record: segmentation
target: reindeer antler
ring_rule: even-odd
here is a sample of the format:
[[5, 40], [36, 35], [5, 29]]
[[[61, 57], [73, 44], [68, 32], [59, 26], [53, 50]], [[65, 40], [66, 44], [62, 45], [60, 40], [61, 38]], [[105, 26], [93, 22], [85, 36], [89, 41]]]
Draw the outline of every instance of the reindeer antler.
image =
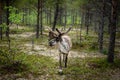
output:
[[46, 28], [50, 31], [52, 31], [52, 29], [48, 27]]
[[57, 36], [57, 32], [56, 34], [54, 31], [53, 32], [51, 28], [47, 27], [49, 31]]
[[64, 34], [67, 34], [72, 28], [71, 26]]
[[57, 29], [59, 28], [56, 28], [56, 30], [59, 34], [63, 35], [68, 33], [72, 28], [71, 26], [67, 31], [62, 33], [62, 32]]
[[57, 27], [56, 30], [60, 35], [61, 33], [58, 29]]

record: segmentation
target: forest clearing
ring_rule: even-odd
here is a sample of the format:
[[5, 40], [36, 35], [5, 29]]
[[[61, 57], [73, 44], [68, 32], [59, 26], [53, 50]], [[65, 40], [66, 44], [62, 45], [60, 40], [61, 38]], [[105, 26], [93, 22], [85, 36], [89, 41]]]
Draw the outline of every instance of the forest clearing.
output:
[[0, 80], [120, 80], [120, 22], [120, 16], [119, 12], [120, 12], [119, 0], [96, 0], [98, 1], [92, 0], [46, 0], [0, 0]]

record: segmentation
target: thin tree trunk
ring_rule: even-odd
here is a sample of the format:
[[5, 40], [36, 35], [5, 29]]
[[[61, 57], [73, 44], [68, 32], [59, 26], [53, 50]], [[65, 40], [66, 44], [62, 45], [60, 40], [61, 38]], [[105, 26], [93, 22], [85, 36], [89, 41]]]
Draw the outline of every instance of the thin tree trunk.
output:
[[97, 22], [95, 20], [94, 25], [94, 32], [97, 33]]
[[81, 20], [80, 24], [81, 22], [80, 29], [80, 44], [82, 41], [82, 28], [84, 20], [84, 13], [82, 11], [81, 16]]
[[40, 0], [38, 0], [38, 7], [37, 16], [37, 20], [36, 33], [36, 38], [39, 38], [39, 18], [40, 14], [39, 16], [40, 10]]
[[72, 10], [71, 14], [73, 14], [72, 17], [72, 26], [74, 26], [75, 17], [73, 13], [74, 12], [74, 10]]
[[58, 21], [59, 25], [62, 25], [62, 14], [63, 12], [61, 6], [59, 9], [59, 14], [58, 19], [59, 17]]
[[30, 7], [28, 10], [29, 18], [28, 16], [29, 20], [29, 26], [31, 26], [31, 20], [30, 22], [31, 18], [30, 20], [30, 13], [31, 15], [30, 11]]
[[28, 20], [27, 17], [27, 13], [28, 9], [26, 8], [24, 8], [25, 15], [24, 16], [24, 24], [27, 25], [28, 24], [27, 21]]
[[74, 12], [76, 13], [75, 18], [75, 23], [77, 26], [77, 19], [78, 13], [77, 15], [77, 10]]
[[65, 17], [64, 29], [65, 30], [66, 29], [67, 19], [67, 11], [65, 7], [65, 13], [64, 17]]
[[87, 9], [86, 16], [86, 35], [90, 34], [89, 33], [89, 17], [90, 19], [89, 9]]
[[10, 4], [9, 6], [10, 1], [8, 0], [6, 0], [6, 6], [8, 7], [6, 11], [6, 19], [7, 17], [6, 21], [7, 27], [6, 32], [6, 36], [8, 40], [8, 47], [10, 50], [10, 44], [9, 31], [9, 15], [10, 11], [9, 13], [9, 8]]
[[2, 41], [2, 27], [0, 25], [0, 38]]
[[71, 9], [70, 13], [71, 15], [71, 26], [74, 26], [72, 25], [73, 23], [73, 19], [72, 14], [73, 16], [72, 11]]
[[105, 0], [103, 0], [102, 15], [101, 18], [101, 22], [99, 32], [100, 30], [99, 35], [99, 52], [101, 52], [102, 54], [103, 48], [103, 39], [104, 35], [103, 37], [104, 33], [104, 21], [105, 9]]
[[71, 24], [73, 27], [74, 23], [74, 13], [73, 15], [74, 10], [72, 8], [71, 13]]
[[0, 0], [0, 24], [2, 24], [2, 4]]
[[57, 22], [57, 21], [59, 10], [59, 0], [57, 0], [56, 4], [56, 8], [55, 12], [53, 25], [52, 29], [54, 32]]
[[[48, 26], [49, 22], [49, 16], [47, 12], [46, 13], [46, 18], [47, 20], [46, 21]], [[48, 9], [45, 10], [48, 11]]]
[[[2, 24], [2, 5], [0, 0], [0, 25]], [[2, 41], [2, 26], [0, 26], [0, 36], [0, 37]]]
[[[6, 19], [7, 17], [6, 21], [7, 27], [6, 33], [6, 36], [9, 40], [9, 8], [7, 8], [6, 13]], [[6, 0], [6, 6], [9, 7], [9, 0]]]
[[[22, 17], [22, 22], [24, 25], [25, 21], [25, 14], [23, 14]], [[25, 13], [24, 7], [22, 10], [23, 10], [23, 13]]]
[[42, 12], [43, 2], [44, 1], [40, 0], [40, 27], [41, 33], [40, 33], [42, 36], [43, 32], [43, 25], [42, 16]]
[[110, 33], [109, 45], [108, 52], [108, 62], [113, 63], [114, 61], [114, 54], [115, 44], [116, 30], [117, 14], [117, 10], [118, 0], [112, 0], [112, 5], [111, 16], [111, 20]]
[[51, 14], [52, 12], [50, 7], [50, 12], [49, 19], [49, 23], [50, 27], [52, 23], [52, 15]]
[[104, 26], [104, 22], [103, 20], [100, 24], [99, 33], [99, 52], [103, 53], [102, 52], [103, 48], [103, 32]]
[[111, 14], [108, 18], [109, 20], [108, 28], [108, 32], [110, 35], [110, 31], [111, 21]]

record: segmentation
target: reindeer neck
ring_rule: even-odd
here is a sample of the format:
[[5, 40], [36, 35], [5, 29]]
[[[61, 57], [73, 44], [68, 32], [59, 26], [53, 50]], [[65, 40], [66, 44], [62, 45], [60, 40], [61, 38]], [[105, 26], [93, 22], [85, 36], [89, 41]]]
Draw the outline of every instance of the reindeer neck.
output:
[[71, 47], [71, 41], [69, 37], [70, 36], [65, 35], [61, 37], [62, 41], [59, 42], [59, 50], [63, 53], [68, 53]]

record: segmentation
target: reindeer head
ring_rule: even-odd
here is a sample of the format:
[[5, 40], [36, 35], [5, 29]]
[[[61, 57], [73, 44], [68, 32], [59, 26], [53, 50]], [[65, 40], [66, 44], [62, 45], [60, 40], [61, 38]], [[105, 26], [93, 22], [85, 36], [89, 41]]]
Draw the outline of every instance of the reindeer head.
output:
[[56, 28], [57, 33], [56, 33], [50, 29], [49, 30], [49, 46], [53, 46], [57, 44], [57, 43], [62, 41], [62, 36], [68, 33], [71, 29], [71, 26], [66, 32], [62, 32], [60, 31]]

